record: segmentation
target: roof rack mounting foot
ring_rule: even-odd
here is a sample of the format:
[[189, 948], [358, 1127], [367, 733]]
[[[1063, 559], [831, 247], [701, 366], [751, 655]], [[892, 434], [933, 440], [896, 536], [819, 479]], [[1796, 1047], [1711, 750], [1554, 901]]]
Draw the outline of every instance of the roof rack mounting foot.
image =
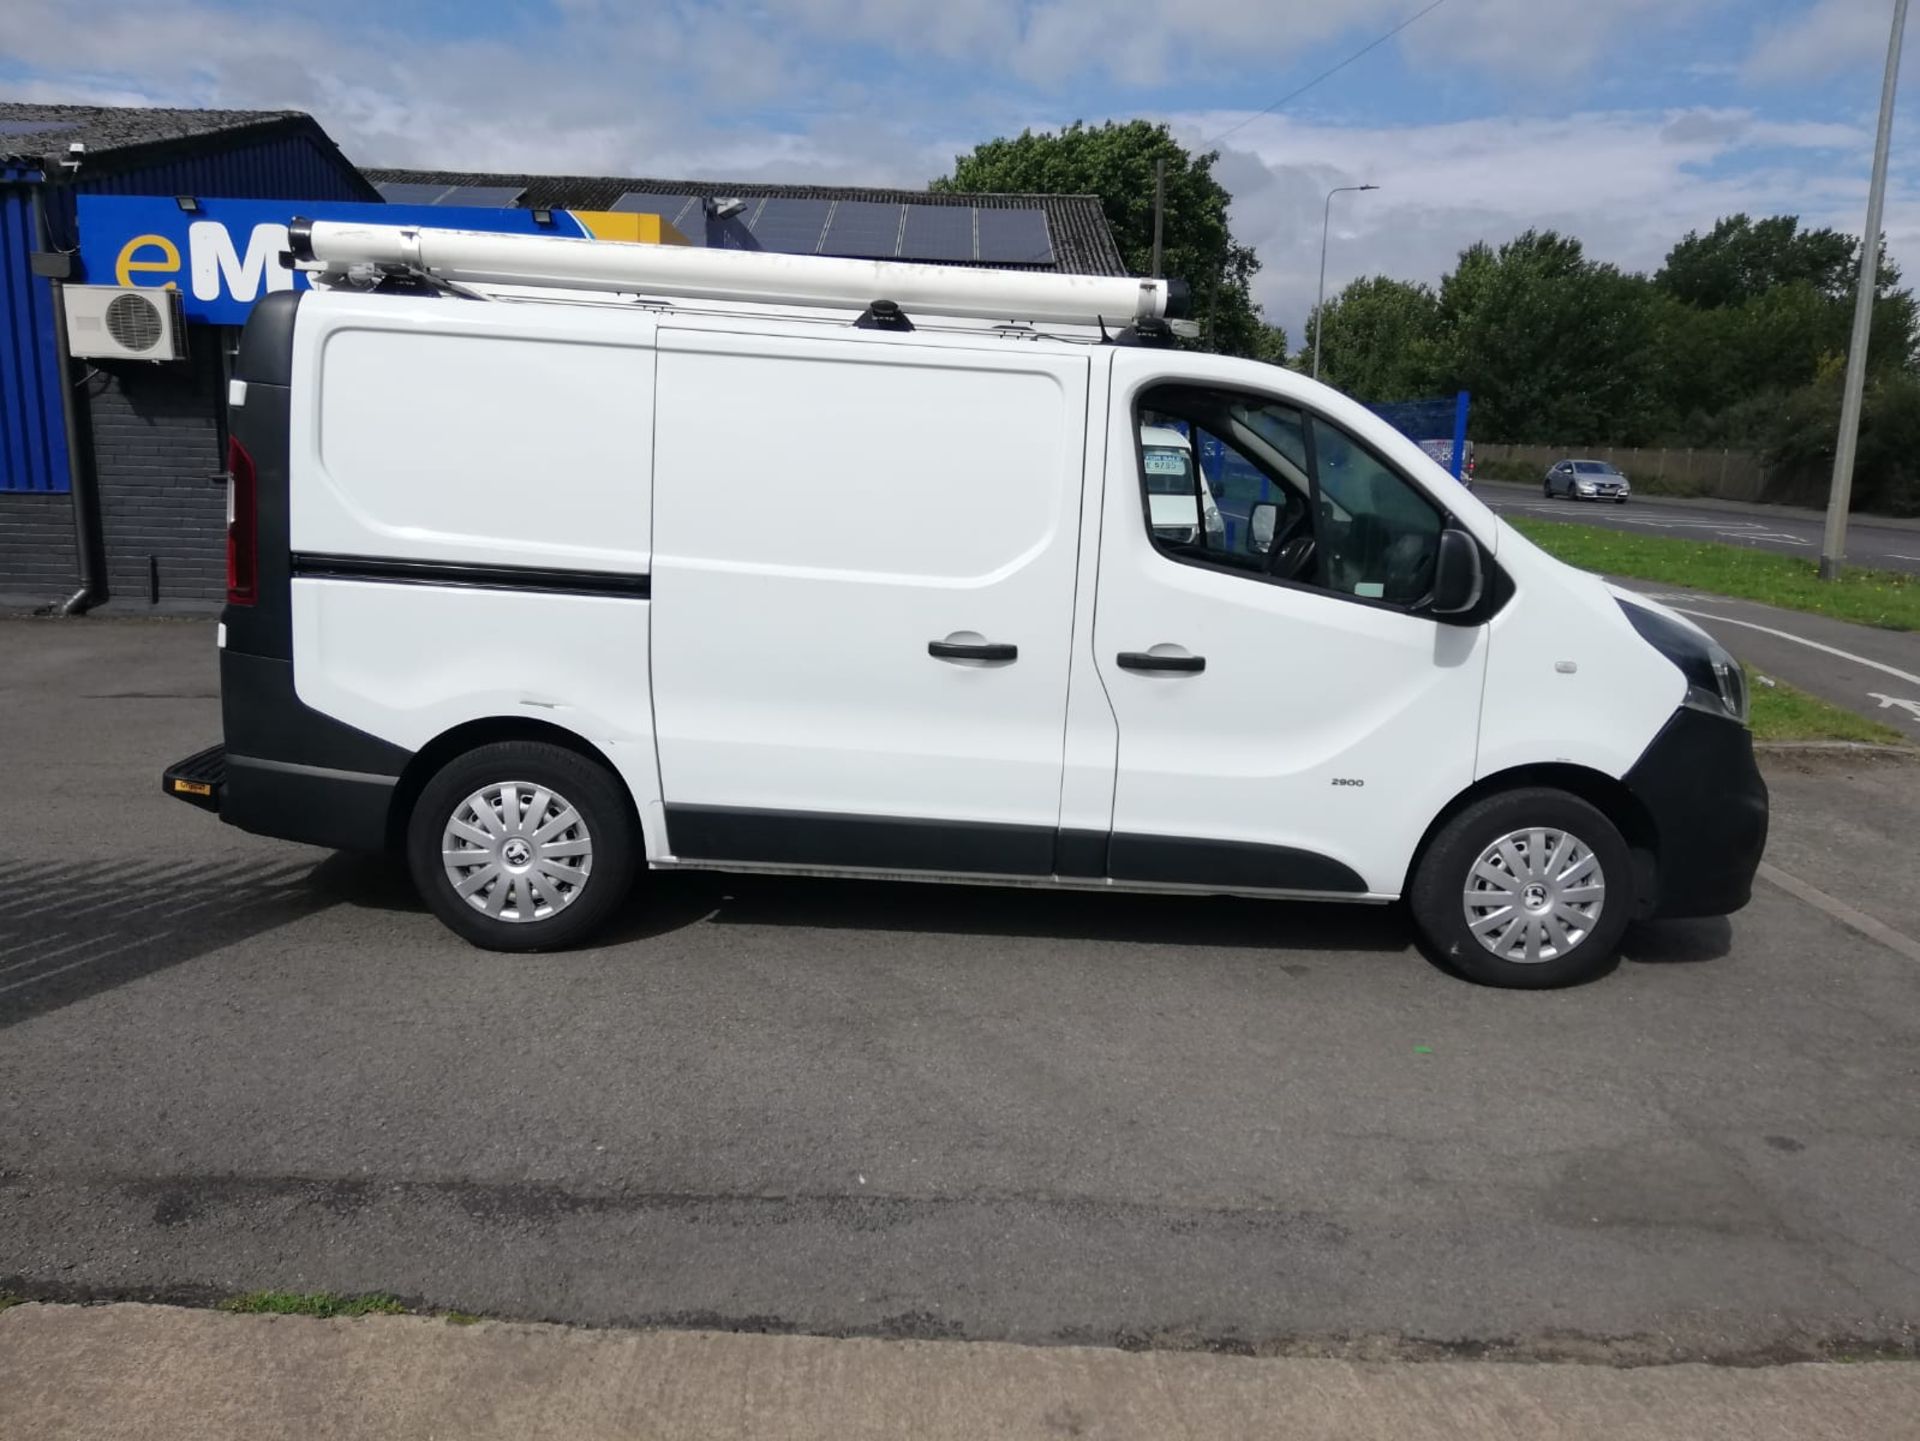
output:
[[911, 320], [902, 310], [898, 303], [889, 299], [874, 299], [854, 322], [856, 328], [871, 329], [898, 332], [911, 332], [916, 328]]

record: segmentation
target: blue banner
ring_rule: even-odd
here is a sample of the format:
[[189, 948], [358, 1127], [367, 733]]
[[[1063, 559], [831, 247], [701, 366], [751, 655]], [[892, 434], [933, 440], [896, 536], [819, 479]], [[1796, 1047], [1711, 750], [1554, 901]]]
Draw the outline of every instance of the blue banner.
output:
[[507, 233], [585, 236], [588, 228], [568, 211], [551, 210], [551, 224], [538, 224], [533, 210], [317, 201], [198, 199], [196, 211], [184, 211], [173, 197], [80, 194], [77, 198], [81, 277], [86, 283], [178, 289], [188, 321], [224, 325], [242, 325], [255, 299], [273, 291], [308, 287], [306, 274], [282, 267], [279, 254], [287, 248], [287, 224], [295, 217]]

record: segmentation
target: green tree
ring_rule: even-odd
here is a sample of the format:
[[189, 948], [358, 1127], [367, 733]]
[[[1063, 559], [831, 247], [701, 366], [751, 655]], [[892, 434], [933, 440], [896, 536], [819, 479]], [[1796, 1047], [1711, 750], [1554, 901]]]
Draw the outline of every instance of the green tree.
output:
[[1090, 194], [1099, 197], [1123, 259], [1131, 272], [1146, 276], [1151, 268], [1155, 160], [1165, 161], [1164, 273], [1187, 281], [1191, 289], [1194, 317], [1201, 322], [1207, 347], [1230, 354], [1277, 358], [1272, 336], [1251, 296], [1250, 283], [1259, 263], [1251, 248], [1234, 241], [1226, 214], [1232, 197], [1211, 174], [1219, 152], [1191, 153], [1172, 138], [1166, 125], [1137, 120], [1089, 126], [1078, 122], [1059, 130], [991, 140], [956, 158], [952, 175], [931, 182], [934, 190], [995, 193]]
[[[1857, 279], [1858, 241], [1833, 229], [1800, 230], [1798, 216], [1775, 216], [1756, 221], [1744, 213], [1719, 219], [1707, 236], [1692, 231], [1671, 249], [1654, 283], [1685, 304], [1704, 309], [1744, 304], [1779, 286], [1803, 284], [1832, 300], [1850, 300]], [[1883, 294], [1897, 287], [1900, 274], [1883, 262], [1879, 288]]]
[[1464, 252], [1455, 271], [1443, 279], [1438, 298], [1441, 333], [1435, 376], [1442, 390], [1467, 389], [1474, 394], [1476, 434], [1489, 438], [1615, 438], [1630, 444], [1650, 437], [1659, 422], [1650, 287], [1644, 278], [1586, 258], [1579, 240], [1552, 232], [1528, 231], [1495, 251], [1481, 243]]
[[1397, 401], [1428, 395], [1436, 389], [1441, 346], [1439, 302], [1428, 286], [1376, 276], [1355, 280], [1309, 318], [1302, 360], [1310, 368], [1316, 337], [1321, 350], [1321, 379], [1365, 402]]
[[[1910, 373], [1893, 371], [1872, 377], [1865, 391], [1852, 500], [1853, 509], [1893, 515], [1920, 514], [1920, 379]], [[1812, 382], [1782, 396], [1768, 397], [1758, 425], [1770, 465], [1769, 499], [1819, 505], [1827, 495], [1837, 441], [1844, 366], [1835, 356]]]

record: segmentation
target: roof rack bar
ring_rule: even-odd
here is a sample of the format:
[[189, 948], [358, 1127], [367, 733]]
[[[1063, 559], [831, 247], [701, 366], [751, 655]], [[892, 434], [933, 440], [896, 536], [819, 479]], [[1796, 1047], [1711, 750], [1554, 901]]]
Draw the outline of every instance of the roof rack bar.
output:
[[1180, 289], [1164, 280], [1085, 276], [728, 250], [296, 219], [288, 229], [295, 260], [334, 272], [366, 265], [405, 268], [449, 282], [601, 290], [755, 303], [863, 308], [877, 298], [891, 299], [907, 313], [1085, 326], [1167, 318], [1178, 314]]

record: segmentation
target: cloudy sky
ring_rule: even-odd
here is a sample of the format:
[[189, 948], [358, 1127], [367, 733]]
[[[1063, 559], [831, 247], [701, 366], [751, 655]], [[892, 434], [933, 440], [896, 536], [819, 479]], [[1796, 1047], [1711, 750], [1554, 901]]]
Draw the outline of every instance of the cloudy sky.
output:
[[[1272, 115], [1259, 112], [1423, 9], [1431, 0], [580, 0], [514, 5], [500, 0], [0, 0], [0, 98], [308, 109], [360, 164], [716, 178], [923, 184], [979, 140], [1081, 118], [1164, 117], [1186, 142], [1218, 148], [1237, 233], [1261, 254], [1258, 299], [1297, 336], [1316, 281], [1323, 196], [1330, 186], [1372, 181], [1381, 191], [1337, 198], [1329, 286], [1366, 272], [1435, 280], [1463, 245], [1540, 224], [1580, 234], [1592, 252], [1632, 268], [1654, 267], [1676, 237], [1737, 209], [1859, 229], [1892, 0], [1450, 0]], [[1896, 257], [1920, 278], [1920, 97], [1909, 93], [1911, 116], [1897, 131], [1888, 228]], [[1906, 79], [1920, 80], [1920, 39]]]

